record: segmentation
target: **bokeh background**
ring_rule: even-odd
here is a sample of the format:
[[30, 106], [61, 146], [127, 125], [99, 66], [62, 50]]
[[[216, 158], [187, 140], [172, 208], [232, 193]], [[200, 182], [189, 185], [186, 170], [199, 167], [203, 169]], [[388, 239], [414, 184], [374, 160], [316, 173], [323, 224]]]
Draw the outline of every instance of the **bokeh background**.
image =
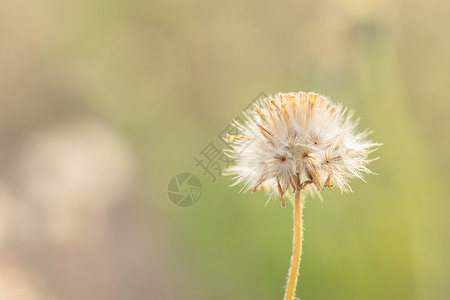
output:
[[[388, 299], [429, 300], [450, 299], [449, 137], [450, 103], [450, 6], [447, 1], [341, 0], [315, 1], [147, 1], [97, 0], [93, 1], [8, 0], [0, 2], [0, 300], [69, 299], [185, 299], [281, 299], [291, 253], [291, 206], [283, 209], [275, 198], [267, 203], [265, 194], [241, 194], [228, 177], [218, 177], [214, 183], [193, 160], [261, 91], [269, 95], [282, 91], [316, 91], [355, 109], [361, 118], [360, 129], [373, 128], [372, 140], [385, 144], [374, 155], [382, 157], [370, 166], [379, 176], [367, 175], [367, 183], [353, 181], [354, 194], [324, 191], [324, 200], [306, 198], [304, 250], [297, 296], [303, 299]], [[169, 202], [166, 189], [171, 178], [182, 171], [195, 174], [203, 184], [202, 198], [192, 207], [180, 208]]]

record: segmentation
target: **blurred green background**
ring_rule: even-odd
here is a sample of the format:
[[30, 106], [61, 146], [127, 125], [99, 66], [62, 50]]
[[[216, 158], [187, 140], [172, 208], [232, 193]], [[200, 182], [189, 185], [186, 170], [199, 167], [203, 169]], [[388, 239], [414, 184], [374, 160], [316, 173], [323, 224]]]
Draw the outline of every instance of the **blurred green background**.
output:
[[[266, 194], [238, 194], [240, 187], [229, 188], [230, 178], [222, 176], [214, 182], [196, 166], [194, 159], [248, 103], [261, 92], [272, 95], [280, 91], [316, 91], [355, 109], [361, 118], [360, 129], [373, 128], [372, 140], [385, 144], [372, 157], [381, 156], [370, 168], [380, 176], [366, 176], [368, 183], [353, 181], [353, 194], [325, 191], [323, 200], [306, 198], [304, 247], [297, 296], [302, 299], [450, 299], [450, 259], [449, 178], [450, 40], [450, 4], [445, 1], [354, 1], [350, 0], [261, 2], [257, 1], [85, 1], [0, 1], [0, 299], [282, 299], [291, 251], [291, 207], [282, 209], [277, 198], [266, 205]], [[181, 172], [192, 172], [202, 181], [203, 191], [200, 201], [190, 208], [179, 208], [169, 201], [166, 189], [171, 177]]]

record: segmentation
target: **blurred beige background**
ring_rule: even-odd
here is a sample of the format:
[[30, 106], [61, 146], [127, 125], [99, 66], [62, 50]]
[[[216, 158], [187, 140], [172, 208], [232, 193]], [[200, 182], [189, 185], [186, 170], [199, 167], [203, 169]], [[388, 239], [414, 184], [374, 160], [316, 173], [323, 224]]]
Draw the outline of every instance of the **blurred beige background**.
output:
[[[379, 176], [367, 176], [368, 183], [353, 182], [354, 194], [324, 193], [325, 200], [306, 199], [304, 248], [298, 296], [302, 299], [450, 299], [449, 169], [450, 49], [450, 5], [445, 1], [353, 1], [349, 0], [264, 2], [258, 1], [92, 1], [0, 1], [0, 300], [19, 299], [281, 299], [291, 251], [291, 208], [281, 209], [277, 200], [266, 204], [266, 195], [238, 194], [239, 188], [229, 188], [230, 178], [220, 176], [214, 184], [195, 164], [194, 158], [260, 92], [316, 91], [355, 109], [361, 120], [360, 128], [374, 129], [373, 139], [384, 144], [376, 154], [382, 157], [370, 166]], [[169, 201], [166, 191], [169, 180], [179, 172], [192, 172], [202, 181], [203, 191], [200, 201], [190, 208], [178, 208]]]

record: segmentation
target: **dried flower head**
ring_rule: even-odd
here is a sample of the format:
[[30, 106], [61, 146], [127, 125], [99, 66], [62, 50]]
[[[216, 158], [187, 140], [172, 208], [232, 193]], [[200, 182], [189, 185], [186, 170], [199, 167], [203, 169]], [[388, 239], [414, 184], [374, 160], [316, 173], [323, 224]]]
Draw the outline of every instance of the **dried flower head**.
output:
[[368, 159], [368, 155], [378, 144], [365, 140], [370, 131], [356, 132], [355, 128], [359, 121], [351, 121], [353, 113], [348, 111], [340, 104], [333, 104], [327, 97], [312, 93], [297, 92], [299, 93], [279, 93], [275, 98], [269, 97], [260, 100], [256, 103], [251, 111], [245, 113], [247, 118], [244, 124], [235, 123], [240, 135], [228, 136], [228, 142], [233, 146], [229, 153], [236, 161], [236, 165], [229, 169], [229, 173], [236, 175], [234, 184], [243, 183], [245, 188], [256, 192], [260, 187], [278, 192], [283, 206], [285, 205], [284, 196], [292, 187], [293, 191], [307, 188], [311, 192], [317, 192], [327, 187], [333, 190], [332, 186], [336, 185], [342, 190], [351, 190], [349, 179], [356, 177], [363, 180], [362, 173], [373, 173], [365, 166], [372, 160]]

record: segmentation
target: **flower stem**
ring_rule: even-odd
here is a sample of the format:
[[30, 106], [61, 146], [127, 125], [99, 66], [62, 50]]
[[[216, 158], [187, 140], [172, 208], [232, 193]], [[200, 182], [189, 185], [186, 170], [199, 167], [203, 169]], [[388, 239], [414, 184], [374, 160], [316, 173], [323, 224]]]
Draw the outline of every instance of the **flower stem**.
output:
[[300, 265], [302, 246], [302, 206], [300, 194], [302, 190], [295, 190], [294, 208], [293, 241], [293, 250], [289, 272], [285, 295], [283, 300], [291, 300], [294, 298], [297, 281]]

